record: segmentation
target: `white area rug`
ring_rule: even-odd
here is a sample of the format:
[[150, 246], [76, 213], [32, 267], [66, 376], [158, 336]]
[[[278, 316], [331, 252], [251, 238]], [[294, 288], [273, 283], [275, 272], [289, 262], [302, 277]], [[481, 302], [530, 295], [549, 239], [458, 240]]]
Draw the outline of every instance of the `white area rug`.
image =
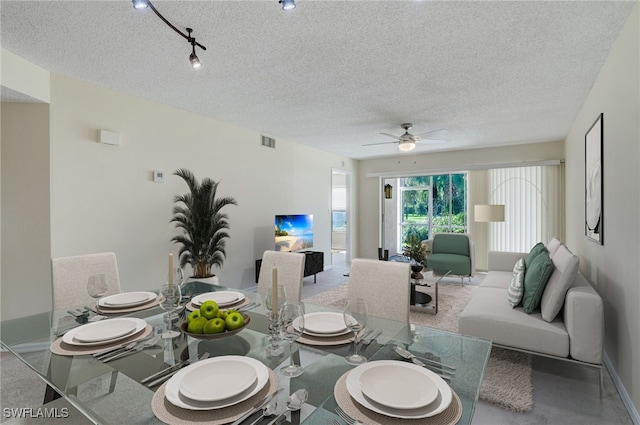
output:
[[[531, 356], [516, 351], [506, 350], [493, 347], [480, 392], [480, 399], [499, 407], [517, 412], [531, 412], [533, 405], [533, 392], [531, 362]], [[434, 315], [412, 310], [410, 314], [410, 323], [436, 328], [454, 332], [458, 332], [458, 317], [478, 287], [467, 285], [463, 287], [455, 284], [440, 284], [439, 289], [439, 299], [438, 313]], [[340, 308], [347, 293], [346, 284], [303, 300], [306, 302]]]

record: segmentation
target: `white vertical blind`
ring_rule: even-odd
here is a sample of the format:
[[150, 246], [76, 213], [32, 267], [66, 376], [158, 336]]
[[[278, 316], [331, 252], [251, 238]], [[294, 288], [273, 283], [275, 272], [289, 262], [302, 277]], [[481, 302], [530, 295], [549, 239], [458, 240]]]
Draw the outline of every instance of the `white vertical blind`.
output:
[[560, 239], [564, 240], [564, 221], [563, 165], [494, 169], [489, 171], [490, 204], [505, 204], [505, 222], [491, 223], [490, 236], [490, 250], [527, 252], [538, 242], [546, 243], [551, 237], [556, 236]]
[[345, 211], [346, 209], [346, 203], [347, 199], [346, 194], [346, 186], [332, 186], [332, 210]]

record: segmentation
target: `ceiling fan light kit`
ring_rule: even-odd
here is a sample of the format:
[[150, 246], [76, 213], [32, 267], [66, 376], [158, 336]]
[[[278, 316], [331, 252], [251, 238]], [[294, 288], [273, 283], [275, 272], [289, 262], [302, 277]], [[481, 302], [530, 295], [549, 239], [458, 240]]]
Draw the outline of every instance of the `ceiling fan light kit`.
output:
[[400, 137], [389, 133], [379, 133], [382, 135], [395, 139], [395, 142], [385, 142], [364, 144], [363, 146], [368, 146], [386, 144], [394, 143], [398, 144], [398, 149], [403, 152], [408, 152], [414, 150], [417, 143], [444, 143], [450, 141], [445, 139], [421, 139], [420, 136], [435, 135], [446, 133], [446, 130], [442, 129], [434, 130], [418, 135], [414, 135], [409, 132], [413, 125], [412, 123], [404, 123], [400, 126], [406, 131]]
[[412, 150], [415, 149], [416, 145], [413, 141], [412, 141], [406, 140], [408, 141], [400, 141], [398, 147], [400, 151], [407, 152]]
[[150, 0], [132, 0], [134, 9], [141, 10], [149, 8], [167, 25], [177, 33], [186, 39], [188, 43], [192, 45], [192, 51], [189, 57], [189, 61], [193, 69], [199, 69], [202, 65], [196, 53], [195, 47], [197, 46], [206, 51], [206, 47], [197, 42], [195, 38], [191, 36], [192, 28], [186, 28], [187, 34], [184, 33], [178, 29], [172, 24], [161, 14], [157, 10], [153, 5]]

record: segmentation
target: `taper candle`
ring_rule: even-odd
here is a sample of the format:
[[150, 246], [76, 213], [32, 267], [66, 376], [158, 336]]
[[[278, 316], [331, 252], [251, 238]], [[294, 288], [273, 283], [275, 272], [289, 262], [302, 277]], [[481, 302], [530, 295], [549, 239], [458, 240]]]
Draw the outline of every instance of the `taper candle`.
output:
[[171, 252], [169, 255], [169, 270], [168, 281], [169, 287], [172, 287], [173, 283], [173, 255]]
[[277, 278], [277, 268], [274, 266], [272, 270], [272, 312], [273, 314], [277, 314], [278, 308], [278, 293], [277, 289], [278, 285]]

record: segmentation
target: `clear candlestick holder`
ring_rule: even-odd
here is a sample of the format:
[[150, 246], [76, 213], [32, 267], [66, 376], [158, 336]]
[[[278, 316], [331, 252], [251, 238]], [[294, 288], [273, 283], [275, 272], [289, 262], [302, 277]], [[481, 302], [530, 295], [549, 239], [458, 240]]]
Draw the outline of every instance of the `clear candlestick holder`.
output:
[[269, 331], [268, 340], [269, 344], [266, 350], [268, 355], [272, 357], [276, 357], [281, 355], [284, 353], [284, 349], [282, 346], [282, 341], [280, 336], [279, 327], [279, 320], [277, 312], [275, 313], [271, 312], [268, 314], [269, 326]]

